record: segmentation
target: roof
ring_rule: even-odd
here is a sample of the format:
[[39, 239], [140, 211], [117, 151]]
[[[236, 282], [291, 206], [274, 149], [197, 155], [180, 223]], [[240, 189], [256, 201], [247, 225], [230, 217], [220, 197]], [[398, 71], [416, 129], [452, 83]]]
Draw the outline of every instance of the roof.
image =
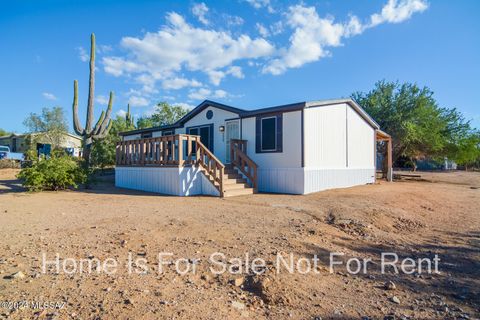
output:
[[347, 103], [366, 121], [375, 129], [379, 129], [379, 125], [354, 100], [350, 98], [345, 99], [334, 99], [305, 102], [300, 102], [289, 104], [251, 110], [248, 110], [237, 108], [209, 100], [204, 101], [179, 120], [173, 124], [169, 125], [133, 130], [119, 133], [121, 136], [127, 135], [172, 129], [182, 127], [184, 123], [191, 119], [206, 108], [211, 106], [238, 114], [240, 118], [247, 118], [259, 115], [271, 113], [286, 112], [301, 110], [307, 108], [319, 107], [323, 106]]

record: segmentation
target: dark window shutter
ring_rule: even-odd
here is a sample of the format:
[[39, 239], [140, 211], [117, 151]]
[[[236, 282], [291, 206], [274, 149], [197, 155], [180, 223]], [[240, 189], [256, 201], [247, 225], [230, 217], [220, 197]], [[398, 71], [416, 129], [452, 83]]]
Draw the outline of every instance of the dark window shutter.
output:
[[278, 152], [283, 152], [283, 114], [279, 114], [277, 117], [277, 127], [276, 138], [277, 143], [276, 150]]
[[256, 117], [255, 136], [255, 145], [256, 153], [260, 153], [261, 151], [261, 119], [260, 117]]

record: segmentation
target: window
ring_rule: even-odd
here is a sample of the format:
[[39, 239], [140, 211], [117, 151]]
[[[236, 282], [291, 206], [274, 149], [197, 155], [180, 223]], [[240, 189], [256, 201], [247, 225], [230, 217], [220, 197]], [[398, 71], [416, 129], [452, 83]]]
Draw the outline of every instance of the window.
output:
[[272, 117], [268, 118], [265, 118], [261, 119], [261, 150], [264, 151], [274, 151], [276, 148], [276, 117]]
[[162, 134], [162, 136], [173, 135], [174, 133], [174, 131], [172, 130], [166, 130], [168, 131], [163, 131]]
[[141, 134], [141, 138], [152, 138], [152, 132], [147, 132], [149, 133], [143, 133]]
[[270, 115], [260, 116], [256, 118], [256, 153], [263, 153], [282, 152], [283, 138], [282, 122], [283, 118], [281, 113]]
[[209, 124], [209, 125], [200, 126], [196, 127], [190, 127], [186, 129], [187, 134], [200, 136], [200, 140], [209, 150], [213, 152], [213, 124]]

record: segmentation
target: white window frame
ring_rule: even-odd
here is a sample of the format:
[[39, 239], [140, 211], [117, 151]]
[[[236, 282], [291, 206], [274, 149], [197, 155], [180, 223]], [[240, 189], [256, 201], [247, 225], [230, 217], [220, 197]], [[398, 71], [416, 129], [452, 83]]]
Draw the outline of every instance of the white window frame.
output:
[[[277, 151], [277, 136], [278, 120], [276, 116], [273, 116], [269, 117], [265, 117], [260, 119], [260, 150], [263, 152], [267, 151], [265, 152]], [[263, 146], [263, 120], [269, 119], [273, 119], [271, 118], [275, 119], [274, 142], [274, 148], [272, 149], [264, 149]]]

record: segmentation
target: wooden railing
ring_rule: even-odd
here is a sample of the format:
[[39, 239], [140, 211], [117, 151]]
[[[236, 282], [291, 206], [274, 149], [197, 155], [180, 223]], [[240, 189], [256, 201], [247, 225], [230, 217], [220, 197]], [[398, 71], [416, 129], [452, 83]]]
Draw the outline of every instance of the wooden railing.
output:
[[219, 191], [222, 197], [224, 194], [223, 180], [225, 167], [201, 141], [199, 136], [180, 134], [166, 136], [123, 141], [119, 142], [116, 147], [116, 166], [143, 166], [147, 167], [164, 166], [180, 166], [198, 165], [202, 167], [206, 175]]
[[238, 139], [231, 139], [230, 146], [230, 157], [232, 165], [236, 167], [246, 176], [254, 190], [254, 192], [258, 192], [258, 178], [257, 174], [258, 166], [252, 159], [247, 156], [247, 141]]

